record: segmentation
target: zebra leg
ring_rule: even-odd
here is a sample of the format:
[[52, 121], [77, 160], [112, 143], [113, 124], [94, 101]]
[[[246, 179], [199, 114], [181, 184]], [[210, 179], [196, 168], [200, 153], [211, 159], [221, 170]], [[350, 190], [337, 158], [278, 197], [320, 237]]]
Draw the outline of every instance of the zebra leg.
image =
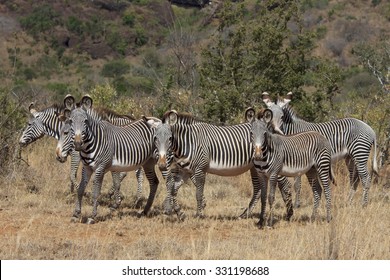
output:
[[367, 163], [362, 162], [364, 163], [359, 163], [356, 168], [357, 170], [357, 172], [362, 183], [363, 189], [362, 206], [365, 207], [367, 206], [369, 198], [368, 199], [368, 195], [371, 183], [371, 176], [369, 170], [368, 172]]
[[310, 184], [312, 188], [314, 201], [313, 210], [311, 218], [311, 222], [313, 222], [315, 221], [317, 217], [317, 213], [321, 197], [322, 193], [322, 189], [318, 179], [318, 175], [317, 172], [314, 167], [308, 171], [307, 176], [309, 183]]
[[136, 173], [137, 183], [137, 189], [135, 205], [138, 209], [141, 205], [142, 199], [142, 189], [144, 176], [144, 172], [142, 168], [138, 168], [140, 169], [137, 169], [135, 173]]
[[[266, 188], [266, 182], [267, 180], [264, 174], [260, 173], [259, 174], [254, 166], [250, 170], [253, 189], [253, 193], [248, 208], [245, 209], [242, 214], [239, 215], [239, 218], [248, 218], [249, 216], [252, 212], [256, 204], [260, 197], [261, 191], [264, 187], [265, 186]], [[264, 216], [265, 211], [261, 211], [261, 212]], [[263, 204], [262, 202], [262, 206], [263, 208]]]
[[205, 207], [204, 187], [206, 174], [202, 171], [198, 169], [195, 173], [191, 175], [191, 179], [196, 188], [197, 211], [196, 216], [196, 217], [200, 218], [204, 218], [203, 210]]
[[345, 160], [349, 173], [350, 187], [350, 191], [348, 197], [348, 202], [351, 203], [352, 203], [353, 197], [356, 192], [359, 182], [359, 178], [358, 173], [356, 169], [355, 164], [351, 157], [349, 156], [347, 156]]
[[295, 205], [294, 203], [295, 208], [299, 208], [301, 206], [300, 201], [301, 184], [301, 176], [299, 176], [294, 178], [294, 182], [295, 198]]
[[147, 202], [141, 215], [147, 215], [153, 203], [156, 194], [159, 181], [154, 168], [155, 164], [154, 159], [152, 158], [143, 166], [145, 173], [146, 177], [149, 183], [150, 187], [149, 198], [148, 196]]
[[284, 202], [285, 202], [287, 214], [286, 212], [286, 220], [288, 221], [290, 220], [292, 216], [294, 211], [293, 208], [292, 199], [292, 195], [291, 191], [292, 187], [290, 181], [284, 176], [278, 176], [278, 186], [280, 190]]
[[103, 167], [99, 167], [101, 168], [96, 169], [93, 184], [93, 192], [92, 196], [93, 202], [93, 208], [91, 216], [87, 219], [87, 224], [93, 224], [95, 223], [95, 219], [97, 215], [97, 209], [99, 204], [98, 200], [101, 192], [101, 188], [105, 172], [105, 168]]
[[271, 175], [269, 179], [270, 190], [268, 198], [269, 205], [270, 207], [270, 211], [268, 221], [268, 226], [271, 227], [273, 226], [273, 222], [274, 218], [273, 214], [274, 206], [275, 192], [277, 181], [277, 174], [273, 174], [275, 175]]
[[80, 157], [79, 152], [75, 151], [74, 150], [71, 154], [71, 158], [70, 177], [70, 182], [71, 180], [70, 187], [70, 192], [73, 193], [75, 188], [76, 190], [79, 188], [79, 184], [77, 182], [77, 173], [80, 163]]
[[115, 209], [119, 208], [122, 200], [122, 198], [120, 194], [120, 187], [122, 180], [126, 177], [127, 173], [125, 172], [111, 172], [112, 174], [113, 185], [109, 193], [112, 198], [113, 195], [114, 199], [114, 204], [110, 207], [114, 209]]
[[83, 166], [82, 171], [82, 177], [81, 182], [78, 189], [77, 190], [77, 196], [75, 208], [72, 218], [71, 217], [71, 222], [79, 222], [81, 217], [81, 208], [82, 198], [84, 194], [85, 189], [89, 181], [92, 174], [92, 170], [90, 168]]

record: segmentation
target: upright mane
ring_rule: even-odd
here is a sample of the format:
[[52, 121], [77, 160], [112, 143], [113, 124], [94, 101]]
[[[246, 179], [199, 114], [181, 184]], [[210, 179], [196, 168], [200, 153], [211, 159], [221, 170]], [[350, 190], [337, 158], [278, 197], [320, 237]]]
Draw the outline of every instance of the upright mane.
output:
[[282, 108], [283, 112], [283, 121], [286, 123], [292, 123], [294, 121], [300, 120], [300, 119], [297, 115], [293, 109], [289, 104], [285, 104]]
[[95, 110], [98, 115], [104, 120], [110, 120], [114, 118], [118, 118], [127, 119], [133, 121], [135, 120], [135, 118], [129, 115], [122, 114], [118, 114], [118, 113], [110, 109], [102, 107], [100, 107], [92, 109]]
[[[194, 124], [200, 122], [202, 122], [198, 120], [190, 114], [188, 113], [176, 113], [177, 115], [177, 123], [184, 124]], [[163, 121], [164, 124], [165, 122], [165, 121], [169, 116], [169, 114], [173, 111], [169, 111], [164, 114], [162, 119]]]

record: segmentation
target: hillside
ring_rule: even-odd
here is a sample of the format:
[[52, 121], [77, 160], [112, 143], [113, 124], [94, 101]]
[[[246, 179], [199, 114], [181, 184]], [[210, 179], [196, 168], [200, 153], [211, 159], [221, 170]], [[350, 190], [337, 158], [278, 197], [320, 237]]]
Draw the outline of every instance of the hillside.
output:
[[[159, 64], [168, 64], [166, 58], [174, 53], [175, 43], [172, 38], [179, 32], [192, 37], [191, 47], [199, 56], [201, 48], [215, 30], [216, 11], [220, 6], [222, 1], [214, 1], [202, 9], [177, 6], [168, 1], [161, 0], [153, 1], [42, 1], [13, 0], [0, 2], [0, 36], [2, 42], [0, 46], [2, 84], [11, 85], [32, 85], [41, 87], [60, 96], [77, 88], [85, 90], [94, 84], [117, 77], [115, 71], [122, 71], [117, 69], [109, 73], [102, 73], [103, 67], [110, 62], [117, 60], [124, 61], [131, 69], [124, 69], [124, 79], [118, 82], [117, 88], [120, 92], [131, 96], [131, 91], [154, 93], [158, 87], [151, 71], [158, 71]], [[359, 42], [374, 42], [389, 35], [390, 4], [385, 1], [350, 1], [304, 0], [302, 5], [305, 10], [303, 15], [305, 28], [315, 30], [320, 34], [314, 52], [318, 56], [327, 57], [335, 61], [342, 67], [349, 67], [357, 63], [356, 58], [351, 53], [352, 47]], [[250, 12], [256, 13], [255, 1], [246, 1]], [[128, 86], [133, 90], [123, 89]]]

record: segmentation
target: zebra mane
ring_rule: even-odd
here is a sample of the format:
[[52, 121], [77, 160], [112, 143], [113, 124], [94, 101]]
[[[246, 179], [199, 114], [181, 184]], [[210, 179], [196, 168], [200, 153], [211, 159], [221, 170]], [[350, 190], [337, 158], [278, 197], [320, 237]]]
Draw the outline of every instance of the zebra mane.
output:
[[110, 109], [102, 107], [92, 109], [104, 120], [110, 120], [114, 118], [119, 118], [128, 119], [134, 121], [135, 119], [135, 118], [129, 115], [118, 114], [118, 113]]
[[300, 119], [296, 114], [292, 107], [288, 104], [282, 108], [283, 112], [283, 118], [286, 123], [290, 123], [297, 120], [301, 120]]
[[55, 103], [54, 104], [39, 111], [40, 112], [44, 112], [51, 111], [53, 110], [54, 112], [61, 113], [65, 110], [65, 106], [63, 104], [59, 104]]
[[[188, 113], [176, 113], [177, 115], [177, 123], [184, 124], [193, 124], [202, 121], [197, 120], [195, 117]], [[164, 114], [162, 119], [165, 124], [165, 120], [169, 117], [169, 113], [170, 113], [173, 111], [169, 111]]]

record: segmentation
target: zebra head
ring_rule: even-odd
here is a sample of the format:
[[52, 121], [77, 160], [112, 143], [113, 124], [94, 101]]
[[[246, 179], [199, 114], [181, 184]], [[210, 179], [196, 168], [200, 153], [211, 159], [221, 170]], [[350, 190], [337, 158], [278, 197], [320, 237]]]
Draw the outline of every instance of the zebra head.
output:
[[256, 115], [254, 108], [248, 108], [245, 113], [245, 117], [247, 122], [251, 124], [251, 140], [253, 147], [254, 152], [253, 156], [255, 161], [259, 161], [263, 159], [264, 155], [263, 153], [266, 148], [267, 142], [267, 136], [268, 130], [267, 126], [271, 123], [273, 116], [272, 110], [268, 109], [262, 110]]
[[66, 109], [62, 112], [64, 113], [59, 116], [60, 120], [64, 123], [60, 131], [60, 136], [57, 144], [56, 151], [56, 159], [61, 162], [65, 162], [68, 156], [74, 148], [73, 136], [70, 118], [70, 110]]
[[276, 104], [272, 101], [271, 100], [268, 93], [267, 92], [263, 92], [262, 96], [264, 97], [262, 99], [268, 109], [269, 109], [273, 112], [272, 125], [273, 127], [276, 132], [283, 135], [284, 134], [282, 130], [282, 128], [284, 120], [284, 113], [283, 109], [291, 100], [292, 92], [289, 92], [287, 95], [284, 99], [279, 99]]
[[34, 107], [34, 103], [30, 103], [29, 110], [32, 116], [29, 118], [27, 126], [25, 128], [22, 133], [19, 143], [22, 147], [32, 143], [33, 142], [42, 137], [46, 134], [49, 134], [42, 120], [42, 113], [37, 111]]
[[168, 123], [164, 123], [160, 120], [156, 118], [149, 117], [147, 118], [143, 116], [144, 120], [150, 128], [154, 130], [154, 144], [157, 151], [157, 163], [158, 167], [162, 170], [166, 170], [169, 164], [169, 160], [172, 153], [172, 133], [170, 125]]
[[76, 104], [74, 103], [74, 99], [71, 95], [67, 95], [64, 100], [64, 105], [70, 110], [70, 114], [67, 120], [70, 127], [70, 133], [74, 143], [74, 149], [77, 151], [81, 151], [84, 147], [84, 146], [89, 125], [89, 120], [87, 110], [90, 110], [92, 107], [92, 103], [93, 103], [92, 99], [89, 95], [85, 95], [82, 99], [80, 103]]

